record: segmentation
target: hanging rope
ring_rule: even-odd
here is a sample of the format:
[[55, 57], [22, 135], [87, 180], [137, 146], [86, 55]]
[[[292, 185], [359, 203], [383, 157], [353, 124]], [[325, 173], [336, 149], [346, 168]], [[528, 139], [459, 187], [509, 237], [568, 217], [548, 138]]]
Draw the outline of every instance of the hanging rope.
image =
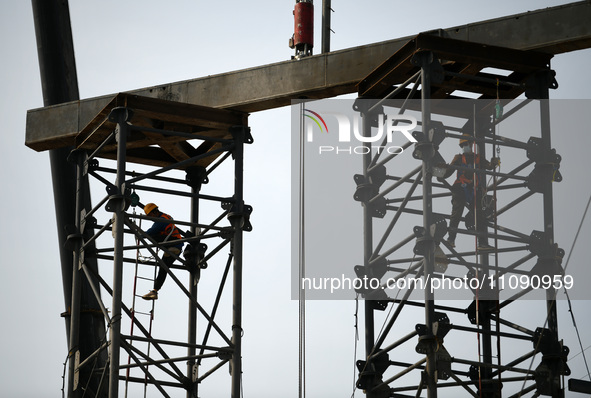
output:
[[[498, 237], [497, 198], [497, 187], [498, 179], [496, 173], [492, 175], [493, 183], [493, 215], [494, 231], [495, 235], [494, 239], [495, 257], [495, 262], [494, 266], [495, 272], [495, 280], [498, 281], [499, 275]], [[494, 287], [497, 291], [495, 314], [496, 318], [495, 327], [497, 335], [497, 364], [500, 370], [502, 365], [501, 354], [500, 319], [500, 305], [498, 288], [498, 284]], [[493, 129], [493, 152], [499, 160], [498, 165], [498, 170], [495, 172], [500, 172], [500, 153], [501, 147], [497, 143], [498, 130], [501, 130], [498, 122]], [[499, 79], [497, 79], [497, 103], [498, 107], [496, 108], [495, 119], [497, 123], [502, 116], [502, 106], [500, 106], [499, 91]], [[498, 388], [499, 396], [502, 396], [502, 372], [498, 372]]]

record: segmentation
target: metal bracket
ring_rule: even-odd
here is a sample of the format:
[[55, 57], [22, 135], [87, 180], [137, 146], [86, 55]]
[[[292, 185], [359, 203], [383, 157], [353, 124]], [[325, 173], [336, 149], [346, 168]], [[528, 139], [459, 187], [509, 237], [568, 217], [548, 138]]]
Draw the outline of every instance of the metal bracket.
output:
[[443, 379], [449, 378], [451, 374], [451, 357], [447, 350], [443, 347], [444, 338], [451, 329], [451, 325], [448, 316], [444, 313], [438, 312], [434, 312], [435, 321], [433, 323], [430, 334], [428, 326], [422, 324], [418, 324], [414, 327], [419, 336], [419, 340], [415, 348], [416, 353], [427, 355], [430, 352], [435, 352], [437, 360], [437, 370], [440, 371], [439, 376]]
[[[381, 168], [376, 168], [375, 176], [373, 173], [366, 178], [363, 174], [358, 174], [354, 175], [354, 179], [357, 185], [353, 198], [357, 201], [361, 202], [367, 205], [370, 210], [372, 217], [381, 218], [385, 216], [387, 211], [386, 206], [386, 199], [383, 197], [376, 197], [379, 191], [379, 187], [385, 180], [385, 167], [382, 174]], [[370, 200], [374, 201], [369, 205]]]
[[442, 122], [436, 121], [431, 121], [426, 134], [420, 131], [414, 131], [412, 134], [417, 141], [414, 149], [412, 155], [416, 160], [430, 161], [431, 167], [436, 167], [446, 163], [445, 161], [438, 151], [440, 143], [445, 139], [445, 128]]
[[[370, 287], [376, 283], [369, 282], [369, 286], [366, 281], [373, 281], [377, 281], [379, 286], [380, 284], [381, 279], [387, 271], [387, 263], [385, 258], [382, 258], [374, 264], [366, 266], [358, 265], [353, 268], [359, 280], [363, 280], [364, 284], [360, 287], [355, 289], [356, 292], [362, 294], [366, 297], [372, 294], [375, 290], [384, 290], [379, 287], [377, 289], [373, 289]], [[372, 295], [375, 296], [376, 292]]]
[[430, 242], [434, 242], [439, 243], [447, 233], [447, 222], [444, 215], [437, 213], [432, 213], [432, 223], [430, 226], [430, 230], [428, 234], [424, 227], [420, 226], [415, 226], [412, 231], [417, 239], [413, 251], [415, 254], [424, 256], [427, 248]]
[[119, 189], [114, 185], [111, 184], [106, 186], [106, 191], [110, 196], [104, 208], [109, 212], [114, 212], [118, 209], [125, 211], [130, 207], [133, 201], [131, 188], [124, 188], [123, 194], [119, 194]]
[[415, 52], [412, 57], [410, 63], [418, 67], [425, 67], [429, 73], [432, 83], [437, 84], [443, 83], [445, 76], [445, 72], [439, 60], [436, 56], [432, 51], [424, 50]]
[[206, 168], [201, 166], [191, 166], [186, 169], [186, 173], [185, 180], [188, 186], [189, 186], [197, 191], [200, 191], [202, 184], [207, 184], [209, 181]]
[[99, 166], [99, 160], [95, 158], [91, 159], [90, 159], [86, 162], [88, 170], [91, 171], [95, 171]]
[[550, 69], [546, 69], [537, 72], [533, 74], [527, 79], [526, 83], [525, 94], [526, 98], [531, 99], [548, 99], [548, 94], [547, 89], [558, 89], [558, 83], [556, 79], [556, 72]]
[[530, 235], [528, 248], [530, 252], [544, 258], [556, 258], [562, 260], [565, 254], [564, 250], [558, 247], [558, 244], [551, 241], [545, 232], [541, 231], [534, 230]]
[[374, 127], [378, 127], [378, 115], [384, 114], [383, 106], [378, 106], [371, 112], [368, 111], [370, 110], [382, 100], [374, 99], [359, 98], [354, 101], [352, 108], [355, 111], [360, 113], [364, 120], [369, 126]]
[[[84, 241], [82, 233], [72, 233], [68, 234], [66, 240], [64, 244], [64, 247], [68, 250], [76, 250], [77, 244], [79, 242], [81, 247]], [[72, 227], [74, 226], [69, 226]]]
[[205, 256], [208, 246], [203, 243], [189, 243], [183, 251], [183, 255], [189, 265], [189, 268], [194, 268], [207, 269], [207, 262], [202, 261]]
[[87, 155], [86, 150], [80, 149], [74, 149], [68, 154], [67, 159], [67, 161], [74, 164], [78, 165], [78, 164], [82, 165], [83, 169], [83, 176], [87, 176], [89, 169], [87, 160]]
[[[353, 268], [359, 280], [364, 281], [363, 286], [354, 289], [358, 293], [363, 295], [361, 296], [369, 302], [373, 309], [381, 311], [385, 310], [389, 302], [389, 298], [385, 291], [381, 287], [380, 279], [381, 279], [387, 271], [387, 260], [384, 258], [371, 265], [367, 266], [358, 265]], [[377, 281], [379, 286], [375, 289], [370, 287], [376, 284], [369, 281]]]
[[125, 107], [114, 107], [110, 112], [108, 116], [108, 120], [113, 123], [129, 122], [133, 117], [134, 113], [132, 109]]
[[232, 126], [229, 130], [230, 133], [236, 141], [238, 134], [243, 134], [243, 140], [244, 144], [250, 144], [254, 143], [254, 140], [252, 134], [251, 136], [251, 131], [250, 127], [246, 126]]
[[555, 338], [553, 333], [549, 329], [537, 328], [533, 337], [533, 347], [543, 354], [542, 360], [536, 369], [534, 375], [537, 387], [537, 391], [543, 395], [548, 395], [555, 396], [554, 392], [560, 390], [560, 375], [565, 376], [569, 376], [571, 372], [567, 364], [567, 360], [570, 349]]
[[554, 182], [562, 182], [562, 177], [559, 171], [561, 159], [561, 156], [557, 154], [555, 149], [544, 149], [542, 146], [542, 138], [530, 137], [527, 143], [527, 157], [535, 162], [535, 167], [528, 177], [527, 185], [530, 190], [540, 193], [544, 191], [546, 184], [551, 181]]
[[390, 365], [389, 357], [387, 353], [384, 352], [370, 361], [357, 360], [356, 365], [359, 372], [359, 377], [356, 383], [357, 388], [365, 390], [372, 390], [372, 397], [386, 398], [389, 397], [389, 387], [386, 385], [384, 390], [376, 393], [372, 388], [378, 384], [381, 384], [383, 374]]
[[[481, 198], [479, 217], [483, 217], [485, 221], [486, 220], [492, 220], [494, 215], [494, 197], [491, 195], [486, 195]], [[467, 230], [473, 231], [476, 227], [475, 220], [475, 214], [473, 206], [470, 206], [468, 211], [464, 217], [464, 222]]]
[[253, 228], [249, 220], [251, 214], [253, 210], [252, 206], [245, 204], [243, 206], [243, 211], [239, 213], [236, 209], [237, 205], [234, 200], [230, 202], [223, 202], [221, 206], [225, 210], [229, 210], [228, 219], [233, 228], [237, 229], [241, 229], [248, 232], [252, 231]]

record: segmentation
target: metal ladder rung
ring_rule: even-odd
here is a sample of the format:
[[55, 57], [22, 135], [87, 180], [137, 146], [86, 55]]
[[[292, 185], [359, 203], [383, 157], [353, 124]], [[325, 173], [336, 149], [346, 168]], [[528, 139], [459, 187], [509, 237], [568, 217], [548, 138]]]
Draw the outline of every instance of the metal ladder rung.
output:
[[[135, 310], [134, 313], [134, 314], [147, 315], [152, 316], [152, 313], [150, 312], [144, 312]], [[137, 295], [137, 297], [142, 297], [138, 295]]]

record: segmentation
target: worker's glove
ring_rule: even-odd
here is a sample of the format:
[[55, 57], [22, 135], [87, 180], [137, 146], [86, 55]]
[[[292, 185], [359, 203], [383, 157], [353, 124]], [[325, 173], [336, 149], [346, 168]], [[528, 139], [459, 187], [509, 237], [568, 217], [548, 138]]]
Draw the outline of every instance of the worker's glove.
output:
[[499, 157], [493, 157], [490, 162], [493, 166], [494, 167], [500, 167], [501, 162]]
[[444, 163], [433, 167], [432, 172], [433, 176], [437, 177], [437, 179], [441, 182], [447, 170], [447, 165]]

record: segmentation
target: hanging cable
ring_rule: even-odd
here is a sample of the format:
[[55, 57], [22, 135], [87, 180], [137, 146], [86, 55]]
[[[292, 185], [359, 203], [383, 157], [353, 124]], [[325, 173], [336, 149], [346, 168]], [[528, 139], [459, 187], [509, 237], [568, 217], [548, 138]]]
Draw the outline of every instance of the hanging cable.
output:
[[69, 352], [63, 364], [62, 384], [61, 393], [62, 391], [62, 398], [65, 398], [65, 390], [66, 380], [67, 364], [70, 357], [70, 356]]
[[[569, 360], [572, 360], [578, 356], [582, 354], [590, 348], [591, 348], [591, 345], [588, 346], [583, 350], [572, 356]], [[591, 377], [590, 378], [591, 380]]]
[[[582, 341], [573, 310], [572, 305], [568, 291], [565, 287], [564, 291], [566, 295], [569, 311], [577, 336], [579, 344], [587, 372], [587, 375], [591, 381], [591, 374], [585, 353], [585, 349], [583, 349]], [[565, 272], [576, 243], [580, 232], [588, 211], [591, 200], [591, 196], [590, 196], [580, 223], [578, 228], [566, 261], [564, 270]]]
[[580, 232], [590, 206], [591, 202], [591, 195], [590, 195], [580, 222], [575, 236], [568, 257], [567, 255], [567, 260], [565, 264], [564, 270], [565, 272], [567, 268], [573, 251], [575, 246]]
[[356, 387], [356, 364], [358, 344], [359, 337], [358, 322], [359, 298], [359, 293], [357, 293], [355, 299], [354, 325], [355, 336], [354, 337], [354, 343], [353, 378], [353, 385], [351, 398], [353, 398], [355, 393]]
[[[477, 200], [478, 196], [479, 175], [477, 172], [477, 157], [480, 152], [475, 140], [476, 136], [476, 105], [473, 105], [473, 136], [474, 140], [468, 145], [472, 145], [473, 165], [472, 163], [473, 173], [472, 181], [473, 189], [473, 193], [472, 208], [474, 220], [474, 230], [476, 233], [474, 238], [475, 256], [476, 267], [475, 268], [475, 276], [477, 280], [480, 280], [479, 273], [478, 238], [478, 206], [480, 205]], [[475, 295], [475, 314], [477, 334], [477, 348], [478, 362], [482, 361], [480, 330], [480, 319], [479, 321], [480, 309], [479, 290], [476, 288]], [[478, 388], [480, 397], [482, 397], [482, 382], [481, 365], [478, 368]]]
[[584, 364], [587, 371], [587, 375], [591, 381], [591, 372], [590, 372], [587, 360], [585, 353], [585, 349], [583, 349], [583, 346], [579, 330], [572, 307], [572, 305], [567, 289], [565, 289], [565, 293], [567, 298], [568, 308], [568, 312], [570, 313], [573, 324], [577, 337], [579, 345], [581, 349], [581, 353], [583, 357]]

